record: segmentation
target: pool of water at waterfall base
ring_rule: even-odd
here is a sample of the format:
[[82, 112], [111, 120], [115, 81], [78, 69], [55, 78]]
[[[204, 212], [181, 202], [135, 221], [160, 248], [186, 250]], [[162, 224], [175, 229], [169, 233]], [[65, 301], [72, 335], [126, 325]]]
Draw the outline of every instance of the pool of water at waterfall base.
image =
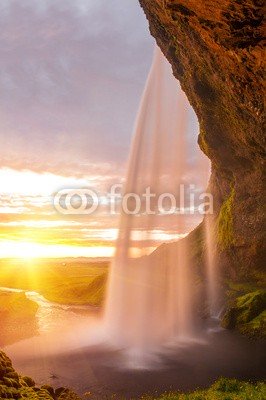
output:
[[116, 349], [104, 343], [101, 339], [102, 331], [98, 329], [100, 323], [94, 313], [86, 318], [82, 317], [80, 326], [76, 317], [72, 321], [77, 323], [65, 325], [61, 322], [57, 327], [57, 331], [52, 331], [48, 334], [43, 332], [37, 337], [31, 338], [6, 347], [5, 352], [11, 357], [15, 367], [20, 374], [31, 376], [39, 385], [48, 383], [56, 387], [65, 386], [73, 388], [79, 394], [90, 392], [93, 399], [102, 399], [114, 395], [119, 399], [133, 399], [147, 393], [154, 395], [173, 390], [190, 391], [200, 387], [205, 387], [221, 376], [250, 380], [260, 380], [265, 378], [265, 342], [259, 341], [253, 342], [235, 333], [218, 328], [218, 321], [208, 321], [201, 334], [194, 338], [170, 343], [153, 352], [143, 355], [141, 365], [139, 355], [134, 350]]

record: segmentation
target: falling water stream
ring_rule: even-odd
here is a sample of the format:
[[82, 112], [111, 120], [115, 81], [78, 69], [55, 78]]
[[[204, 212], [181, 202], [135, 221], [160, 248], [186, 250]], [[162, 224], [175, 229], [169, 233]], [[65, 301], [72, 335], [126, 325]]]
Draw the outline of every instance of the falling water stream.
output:
[[[121, 211], [120, 228], [115, 257], [112, 265], [105, 311], [106, 328], [115, 344], [133, 349], [136, 353], [141, 355], [170, 340], [188, 340], [195, 335], [195, 322], [193, 305], [195, 286], [191, 272], [193, 266], [189, 264], [188, 249], [184, 240], [179, 246], [171, 246], [166, 255], [158, 250], [155, 255], [150, 255], [152, 244], [151, 232], [159, 228], [169, 231], [183, 234], [191, 229], [191, 221], [198, 222], [198, 216], [195, 209], [188, 202], [188, 194], [181, 198], [188, 185], [193, 184], [197, 192], [206, 187], [209, 170], [209, 162], [203, 154], [194, 155], [190, 148], [191, 132], [190, 124], [191, 108], [180, 86], [172, 74], [171, 67], [159, 49], [156, 47], [153, 61], [141, 102], [136, 122], [124, 191], [124, 195], [132, 193], [129, 212]], [[149, 208], [142, 197], [147, 187], [154, 196], [150, 199]], [[136, 195], [142, 200], [136, 213]], [[172, 195], [177, 201], [173, 204]]]

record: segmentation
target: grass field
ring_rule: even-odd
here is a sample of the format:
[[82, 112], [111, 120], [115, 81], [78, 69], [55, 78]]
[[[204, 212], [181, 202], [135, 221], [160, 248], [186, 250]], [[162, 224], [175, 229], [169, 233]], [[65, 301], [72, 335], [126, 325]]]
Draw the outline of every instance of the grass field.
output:
[[108, 262], [102, 261], [92, 261], [85, 259], [50, 259], [30, 260], [4, 259], [0, 261], [0, 286], [4, 287], [15, 288], [31, 291], [37, 291], [50, 301], [65, 304], [83, 305], [88, 304], [95, 306], [101, 306], [103, 301], [106, 284], [108, 269]]
[[19, 339], [23, 339], [32, 336], [37, 333], [37, 326], [35, 317], [38, 307], [36, 303], [28, 299], [24, 293], [12, 293], [8, 292], [0, 291], [0, 327], [1, 325], [0, 334], [0, 347], [15, 342]]
[[[68, 259], [60, 260], [56, 259], [26, 260], [8, 259], [0, 261], [0, 287], [16, 289], [20, 289], [28, 291], [36, 291], [45, 297], [49, 301], [63, 304], [101, 306], [103, 302], [106, 285], [108, 270], [108, 262], [91, 262], [86, 259]], [[8, 292], [4, 290], [0, 290], [0, 319], [1, 323], [0, 336], [0, 346], [10, 344], [18, 340], [33, 336], [37, 331], [37, 326], [36, 313], [38, 309], [38, 305], [33, 301], [27, 298], [24, 292]]]

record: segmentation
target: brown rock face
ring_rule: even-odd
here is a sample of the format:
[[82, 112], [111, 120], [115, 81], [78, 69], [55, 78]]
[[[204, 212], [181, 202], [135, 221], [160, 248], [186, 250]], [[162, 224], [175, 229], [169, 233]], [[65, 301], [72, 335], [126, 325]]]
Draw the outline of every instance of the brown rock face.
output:
[[263, 166], [265, 154], [265, 138], [263, 130], [263, 49], [262, 45], [263, 35], [263, 0], [139, 0], [149, 21], [151, 33], [172, 65], [174, 74], [179, 81], [198, 117], [200, 128], [198, 140], [201, 149], [212, 160], [212, 174], [210, 185], [215, 201], [215, 209], [217, 224], [217, 240], [220, 249], [221, 267], [231, 278], [250, 279], [260, 279], [263, 267], [263, 227]]

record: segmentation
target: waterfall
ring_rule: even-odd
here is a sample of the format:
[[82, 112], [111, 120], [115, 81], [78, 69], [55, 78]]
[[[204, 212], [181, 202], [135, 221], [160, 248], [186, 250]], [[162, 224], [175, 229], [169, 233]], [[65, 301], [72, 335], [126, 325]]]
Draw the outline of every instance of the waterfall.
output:
[[[124, 189], [124, 194], [129, 199], [127, 212], [121, 209], [121, 217], [115, 257], [111, 267], [105, 311], [105, 325], [113, 343], [121, 347], [135, 349], [142, 354], [172, 340], [183, 340], [194, 335], [195, 331], [194, 314], [194, 301], [195, 284], [185, 242], [175, 243], [199, 222], [199, 217], [189, 208], [188, 195], [184, 193], [186, 184], [193, 183], [196, 189], [206, 186], [206, 179], [209, 163], [205, 156], [195, 147], [195, 136], [191, 136], [191, 131], [197, 129], [197, 122], [190, 106], [177, 80], [173, 77], [170, 65], [164, 57], [160, 50], [156, 48], [152, 65], [145, 87], [137, 117]], [[166, 252], [163, 245], [153, 252], [156, 246], [156, 237], [165, 234], [176, 242], [168, 244]], [[151, 194], [147, 205], [147, 195], [144, 202], [143, 194], [148, 187]], [[173, 204], [172, 194], [178, 202]], [[137, 198], [142, 199], [138, 205]], [[191, 127], [191, 119], [195, 122]]]

